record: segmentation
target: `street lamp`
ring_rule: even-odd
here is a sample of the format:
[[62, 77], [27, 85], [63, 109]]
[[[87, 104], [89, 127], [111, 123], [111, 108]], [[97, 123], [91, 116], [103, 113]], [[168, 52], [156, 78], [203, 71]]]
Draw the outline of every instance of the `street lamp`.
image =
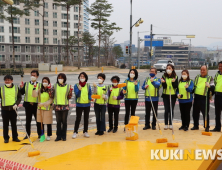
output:
[[132, 47], [132, 30], [133, 26], [138, 27], [140, 27], [138, 26], [144, 22], [141, 18], [133, 25], [132, 24], [132, 0], [130, 0], [131, 6], [131, 10], [130, 14], [131, 12], [130, 17], [130, 39], [129, 54], [129, 68], [131, 68], [131, 61]]
[[11, 0], [1, 0], [7, 4], [12, 5], [15, 3]]

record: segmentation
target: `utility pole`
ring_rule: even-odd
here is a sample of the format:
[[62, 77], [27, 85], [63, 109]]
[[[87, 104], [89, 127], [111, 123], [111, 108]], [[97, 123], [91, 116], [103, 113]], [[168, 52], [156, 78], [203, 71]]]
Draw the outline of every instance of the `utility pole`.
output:
[[131, 6], [130, 19], [130, 39], [129, 52], [129, 69], [131, 69], [131, 57], [132, 43], [132, 0], [130, 0], [131, 2]]
[[137, 53], [137, 60], [138, 60], [137, 64], [137, 68], [140, 69], [140, 42], [139, 31], [138, 33], [138, 44], [137, 48], [138, 46]]
[[152, 35], [153, 37], [152, 30], [152, 25], [151, 23], [150, 34], [150, 69], [151, 67], [151, 59], [152, 55], [151, 57], [152, 45], [152, 37], [153, 39]]

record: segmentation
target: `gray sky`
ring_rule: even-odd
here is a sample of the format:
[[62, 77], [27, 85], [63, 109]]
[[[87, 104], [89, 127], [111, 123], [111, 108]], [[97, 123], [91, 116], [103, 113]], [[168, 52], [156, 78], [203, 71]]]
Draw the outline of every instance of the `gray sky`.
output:
[[[148, 31], [150, 30], [150, 24], [153, 24], [153, 33], [174, 34], [195, 34], [196, 38], [192, 40], [192, 45], [199, 46], [208, 46], [212, 43], [218, 42], [222, 42], [222, 39], [210, 39], [206, 37], [222, 37], [222, 23], [221, 19], [222, 15], [222, 0], [133, 0], [133, 24], [140, 18], [144, 19], [144, 23], [138, 27], [133, 27], [133, 44], [137, 44], [137, 32]], [[130, 0], [107, 0], [113, 4], [113, 9], [114, 11], [109, 19], [112, 22], [116, 22], [118, 26], [122, 28], [122, 30], [114, 34], [118, 44], [126, 40], [129, 40], [130, 11]], [[187, 37], [170, 37], [175, 43]], [[90, 32], [95, 34], [97, 32], [92, 28], [90, 28]], [[146, 34], [142, 33], [141, 32], [140, 37], [142, 37]], [[90, 0], [90, 4], [96, 1], [94, 0]], [[188, 43], [190, 41], [184, 41]]]

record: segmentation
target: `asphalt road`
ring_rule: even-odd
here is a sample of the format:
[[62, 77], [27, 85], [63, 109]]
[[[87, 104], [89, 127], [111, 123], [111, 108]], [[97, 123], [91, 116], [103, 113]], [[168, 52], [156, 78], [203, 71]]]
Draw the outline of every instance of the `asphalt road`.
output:
[[[136, 115], [140, 116], [140, 120], [144, 120], [145, 116], [145, 106], [142, 105], [145, 100], [144, 97], [144, 92], [140, 87], [139, 96], [139, 104], [143, 106], [141, 106], [138, 106], [136, 111]], [[105, 83], [106, 85], [111, 84], [110, 78], [114, 75], [118, 75], [120, 78], [122, 83], [127, 77], [127, 74], [122, 74], [114, 73], [112, 74], [106, 74], [106, 79]], [[75, 112], [75, 108], [70, 108], [68, 122], [69, 125], [74, 125], [75, 119], [76, 117]], [[74, 74], [70, 74], [68, 75], [67, 76], [67, 83], [73, 85], [78, 82], [78, 75]], [[174, 120], [180, 120], [180, 116], [179, 105], [176, 105], [174, 111]], [[146, 78], [149, 74], [149, 72], [144, 72], [146, 73], [139, 73], [139, 79], [141, 83], [140, 85], [141, 87], [143, 83]], [[91, 124], [95, 124], [95, 115], [93, 107], [92, 107], [90, 111], [90, 115], [89, 122]], [[215, 113], [214, 105], [212, 102], [210, 105], [210, 119], [214, 121], [215, 115], [214, 117]], [[159, 106], [158, 117], [160, 120], [164, 119], [164, 108], [163, 106]], [[122, 105], [120, 112], [119, 121], [123, 123], [124, 119], [125, 107], [123, 106]], [[25, 115], [24, 108], [22, 107], [20, 108], [19, 109], [19, 113], [24, 123], [25, 123]], [[199, 70], [191, 70], [190, 73], [190, 78], [194, 80], [195, 76], [199, 74]], [[89, 80], [87, 81], [91, 84], [97, 80], [96, 75], [89, 75]], [[57, 77], [54, 73], [54, 75], [49, 75], [50, 80], [53, 85], [56, 81]], [[13, 76], [14, 78], [14, 83], [19, 85], [21, 78], [20, 76]], [[3, 80], [4, 76], [0, 76], [0, 86], [4, 85], [4, 81]], [[209, 75], [213, 76], [214, 77], [216, 73], [216, 70], [212, 71], [209, 71]], [[25, 76], [24, 78], [24, 82], [29, 81], [30, 81], [30, 76]], [[74, 94], [71, 100], [70, 99], [70, 104], [74, 104], [75, 103]], [[46, 75], [40, 75], [38, 79], [39, 83], [43, 77], [48, 76]], [[181, 71], [177, 70], [176, 72], [179, 78], [180, 76], [181, 78]], [[160, 78], [162, 77], [163, 73], [158, 72], [157, 77]], [[55, 115], [53, 115], [53, 124], [57, 123], [56, 122]], [[106, 113], [106, 122], [108, 122], [108, 113]], [[0, 125], [2, 125], [2, 119], [0, 116]], [[36, 124], [35, 123], [33, 117], [32, 125]], [[160, 96], [160, 102], [162, 102], [162, 98]], [[160, 94], [162, 94], [162, 89], [161, 87]], [[124, 100], [122, 100], [121, 103], [124, 103]], [[200, 116], [201, 121], [202, 120], [202, 116]], [[192, 115], [191, 117], [191, 123], [192, 121]], [[192, 109], [191, 111], [191, 116], [192, 114]], [[83, 119], [82, 122], [80, 123], [83, 123]]]

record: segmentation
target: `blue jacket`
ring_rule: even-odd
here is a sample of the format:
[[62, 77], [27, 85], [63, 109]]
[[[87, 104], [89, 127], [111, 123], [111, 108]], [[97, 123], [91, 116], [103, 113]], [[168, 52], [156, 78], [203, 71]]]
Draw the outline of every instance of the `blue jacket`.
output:
[[[178, 99], [179, 103], [189, 103], [193, 101], [193, 96], [192, 92], [194, 87], [194, 84], [192, 80], [191, 81], [189, 87], [187, 88], [186, 89], [187, 92], [190, 92], [190, 99]], [[176, 92], [176, 95], [180, 94], [179, 93], [179, 84]], [[186, 81], [181, 81], [184, 82]]]
[[[74, 87], [74, 91], [76, 98], [75, 99], [76, 103], [76, 107], [89, 107], [91, 103], [92, 102], [86, 103], [88, 104], [83, 104], [77, 103], [77, 98], [79, 98], [81, 94], [81, 92], [78, 88], [76, 83]], [[88, 98], [91, 102], [92, 97], [91, 99], [92, 92], [91, 91], [91, 87], [89, 84]]]
[[[140, 84], [139, 80], [138, 83], [135, 87], [135, 92], [138, 92], [139, 90]], [[125, 98], [125, 100], [138, 100], [138, 98], [133, 99]], [[129, 80], [131, 79], [127, 78], [124, 82], [125, 84], [127, 80], [128, 81], [133, 82]], [[123, 87], [124, 90], [127, 90], [127, 87]], [[134, 79], [134, 81], [135, 81], [135, 80]], [[125, 95], [126, 95], [126, 94], [125, 93]]]
[[[151, 82], [152, 84], [155, 88], [159, 88], [161, 84], [161, 80], [159, 79], [160, 80]], [[151, 97], [152, 101], [159, 101], [159, 97]], [[146, 84], [146, 80], [145, 80], [142, 87], [143, 90], [146, 90], [145, 86], [146, 86], [145, 82]], [[150, 97], [148, 96], [149, 97], [145, 97], [145, 101], [150, 101]], [[157, 79], [156, 75], [154, 78], [155, 79]]]

